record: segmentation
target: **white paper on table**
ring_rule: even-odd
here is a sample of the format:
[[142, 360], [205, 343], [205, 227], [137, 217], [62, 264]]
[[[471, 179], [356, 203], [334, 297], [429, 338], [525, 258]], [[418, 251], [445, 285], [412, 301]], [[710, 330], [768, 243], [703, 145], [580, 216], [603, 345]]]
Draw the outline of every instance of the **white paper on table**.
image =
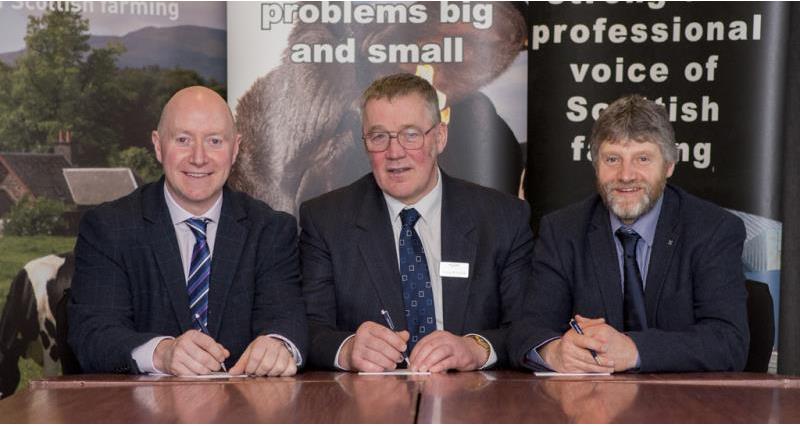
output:
[[358, 375], [430, 375], [430, 372], [420, 372], [414, 371], [407, 369], [397, 369], [397, 370], [381, 372], [359, 372]]
[[610, 376], [612, 373], [570, 373], [548, 372], [534, 372], [535, 376], [540, 377], [557, 377], [578, 376]]
[[183, 375], [175, 376], [170, 374], [158, 373], [150, 373], [147, 375], [158, 377], [178, 377], [182, 378], [203, 379], [210, 379], [233, 378], [243, 378], [249, 376], [245, 374], [239, 375], [232, 375], [226, 372], [215, 372], [210, 374], [198, 375]]

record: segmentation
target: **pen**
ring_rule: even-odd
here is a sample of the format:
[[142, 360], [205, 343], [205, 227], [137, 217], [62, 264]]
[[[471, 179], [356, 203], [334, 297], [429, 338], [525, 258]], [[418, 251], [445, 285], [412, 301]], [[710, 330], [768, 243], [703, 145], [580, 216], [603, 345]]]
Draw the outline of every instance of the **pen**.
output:
[[[569, 324], [572, 329], [577, 333], [580, 335], [584, 335], [584, 333], [582, 329], [579, 325], [574, 318], [570, 320]], [[592, 349], [588, 349], [590, 353], [594, 359], [597, 364], [599, 365], [599, 361], [597, 357], [597, 353]]]
[[[390, 330], [395, 331], [395, 327], [388, 310], [382, 309], [381, 312]], [[403, 355], [405, 363], [406, 361], [406, 366], [409, 366], [410, 364], [408, 357], [404, 351]]]
[[[200, 327], [202, 332], [210, 336], [210, 332], [200, 319], [200, 318], [199, 314], [195, 313], [194, 318], [197, 323]], [[227, 374], [227, 370], [225, 366], [224, 362], [220, 362], [220, 365], [222, 369]]]

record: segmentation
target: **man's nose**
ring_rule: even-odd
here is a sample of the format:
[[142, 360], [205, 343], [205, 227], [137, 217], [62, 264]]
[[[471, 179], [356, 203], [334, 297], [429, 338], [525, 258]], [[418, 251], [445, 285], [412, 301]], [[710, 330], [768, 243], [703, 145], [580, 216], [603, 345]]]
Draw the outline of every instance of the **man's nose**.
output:
[[191, 156], [191, 163], [195, 165], [204, 165], [207, 161], [206, 148], [204, 143], [201, 140], [200, 142], [193, 144]]
[[632, 164], [632, 160], [623, 159], [621, 163], [618, 176], [619, 180], [626, 182], [635, 180], [636, 176], [636, 171]]
[[406, 154], [405, 150], [400, 143], [398, 135], [393, 136], [389, 134], [389, 144], [387, 148], [385, 153], [388, 158], [402, 158]]

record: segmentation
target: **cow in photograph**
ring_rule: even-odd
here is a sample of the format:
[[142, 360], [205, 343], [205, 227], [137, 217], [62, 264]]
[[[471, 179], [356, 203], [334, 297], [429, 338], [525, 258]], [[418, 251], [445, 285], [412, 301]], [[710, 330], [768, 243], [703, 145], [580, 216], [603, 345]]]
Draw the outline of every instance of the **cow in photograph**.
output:
[[58, 255], [49, 255], [35, 259], [27, 263], [18, 273], [12, 282], [3, 312], [0, 318], [0, 390], [3, 398], [14, 392], [20, 380], [19, 358], [32, 356], [31, 345], [40, 342], [43, 356], [35, 361], [42, 365], [44, 377], [61, 374], [61, 362], [64, 349], [57, 336], [58, 332], [56, 315], [61, 312], [57, 307], [62, 301], [65, 290], [69, 288], [74, 270], [74, 257], [72, 253]]

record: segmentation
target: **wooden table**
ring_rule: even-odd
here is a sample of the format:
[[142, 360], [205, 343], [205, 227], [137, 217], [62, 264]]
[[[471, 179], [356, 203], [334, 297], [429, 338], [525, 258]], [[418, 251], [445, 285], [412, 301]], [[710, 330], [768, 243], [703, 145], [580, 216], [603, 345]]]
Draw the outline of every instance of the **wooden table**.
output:
[[800, 422], [800, 378], [746, 373], [639, 375], [541, 378], [528, 373], [504, 371], [492, 371], [415, 377], [363, 376], [348, 373], [316, 372], [303, 373], [293, 378], [243, 378], [207, 380], [167, 377], [96, 375], [68, 376], [32, 381], [28, 388], [0, 402], [0, 422], [71, 423], [219, 423], [285, 422], [302, 423], [542, 423], [588, 422], [661, 423], [683, 422], [704, 423], [741, 423]]
[[749, 423], [800, 422], [800, 378], [745, 373], [729, 374], [616, 375], [612, 376], [542, 378], [506, 372], [488, 372], [484, 373], [456, 374], [434, 376], [423, 384], [422, 397], [417, 418], [418, 423], [687, 423]]
[[0, 423], [256, 423], [413, 423], [419, 396], [418, 384], [403, 377], [368, 377], [345, 373], [315, 373], [302, 374], [292, 378], [239, 378], [204, 380], [168, 377], [98, 375], [70, 376], [32, 381], [28, 388], [0, 402]]

